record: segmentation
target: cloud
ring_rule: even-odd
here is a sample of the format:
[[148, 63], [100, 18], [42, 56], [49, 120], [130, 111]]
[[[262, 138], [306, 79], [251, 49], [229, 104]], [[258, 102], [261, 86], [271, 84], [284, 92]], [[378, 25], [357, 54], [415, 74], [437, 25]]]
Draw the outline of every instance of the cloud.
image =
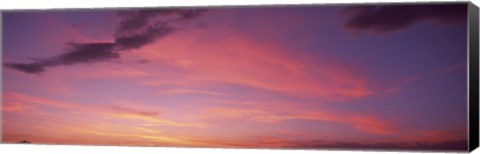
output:
[[123, 18], [117, 30], [117, 33], [122, 33], [125, 31], [130, 31], [134, 30], [139, 29], [146, 26], [150, 20], [156, 17], [161, 16], [169, 16], [176, 15], [178, 16], [177, 20], [187, 20], [194, 19], [198, 17], [203, 14], [206, 10], [207, 9], [178, 9], [169, 8], [165, 9], [152, 9], [132, 10], [120, 11], [116, 14]]
[[182, 88], [174, 89], [176, 88], [172, 88], [170, 89], [163, 89], [158, 91], [157, 93], [160, 94], [174, 95], [191, 94], [208, 95], [224, 96], [228, 96], [231, 95], [231, 94], [223, 92], [220, 92], [208, 90], [194, 89]]
[[468, 65], [464, 64], [453, 64], [455, 65], [450, 65], [445, 67], [436, 69], [426, 72], [417, 74], [417, 75], [412, 76], [404, 78], [403, 77], [400, 81], [402, 84], [409, 83], [417, 81], [430, 77], [437, 75], [441, 75], [455, 71], [460, 70], [466, 69]]
[[119, 28], [119, 30], [132, 30], [140, 28], [147, 25], [149, 20], [156, 17], [161, 16], [169, 16], [177, 14], [178, 15], [183, 19], [190, 19], [196, 17], [197, 17], [206, 9], [194, 9], [188, 10], [173, 8], [166, 8], [162, 9], [149, 9], [133, 10], [129, 10], [120, 11], [116, 14], [122, 17], [125, 19], [121, 21]]
[[425, 21], [433, 21], [434, 23], [445, 24], [462, 22], [466, 22], [467, 12], [467, 4], [419, 4], [417, 5], [371, 5], [355, 6], [349, 7], [340, 12], [340, 15], [344, 15], [348, 16], [348, 19], [344, 26], [347, 30], [358, 32], [366, 31], [376, 34], [384, 34], [405, 29], [415, 24]]
[[9, 101], [24, 102], [32, 104], [36, 104], [41, 105], [52, 107], [67, 109], [85, 109], [85, 107], [76, 103], [68, 102], [61, 101], [43, 97], [39, 97], [26, 94], [22, 93], [12, 92], [8, 92], [3, 95], [4, 102], [5, 101]]
[[119, 119], [128, 119], [151, 123], [152, 124], [166, 125], [170, 126], [189, 127], [207, 127], [206, 123], [187, 122], [179, 121], [159, 116], [164, 112], [153, 109], [135, 108], [128, 108], [121, 106], [117, 106], [89, 105], [81, 104], [74, 102], [70, 102], [42, 97], [35, 96], [22, 93], [14, 92], [8, 92], [3, 96], [4, 102], [6, 102], [6, 108], [2, 108], [3, 111], [21, 112], [26, 110], [31, 111], [36, 111], [40, 109], [34, 107], [38, 105], [54, 108], [67, 110], [74, 111], [78, 111], [83, 113], [87, 113], [93, 115], [101, 115], [101, 117], [105, 117]]
[[133, 114], [143, 116], [156, 116], [160, 114], [162, 112], [156, 111], [147, 111], [139, 110], [128, 108], [116, 106], [110, 106], [110, 107], [114, 112], [118, 113], [122, 113]]
[[[197, 82], [222, 83], [240, 85], [244, 88], [248, 88], [280, 94], [286, 94], [292, 97], [315, 97], [330, 101], [344, 101], [366, 97], [375, 94], [373, 81], [365, 75], [365, 69], [340, 60], [333, 56], [325, 54], [321, 56], [289, 56], [289, 52], [302, 49], [293, 49], [280, 44], [263, 42], [257, 38], [248, 37], [248, 33], [241, 32], [219, 25], [216, 30], [205, 33], [198, 31], [190, 33], [179, 33], [164, 39], [160, 42], [147, 46], [136, 52], [129, 53], [130, 55], [139, 59], [148, 59], [156, 62], [160, 62], [173, 70], [168, 73], [151, 74], [158, 80], [162, 82], [154, 81], [147, 85], [158, 85], [170, 83], [175, 84], [179, 83], [186, 84], [200, 84]], [[158, 52], [158, 50], [167, 50], [170, 52]], [[207, 34], [209, 39], [204, 39]]]
[[154, 41], [159, 38], [164, 37], [168, 35], [174, 31], [174, 28], [170, 26], [166, 23], [162, 23], [154, 26], [150, 26], [145, 32], [123, 36], [118, 36], [115, 40], [115, 44], [119, 51], [120, 50], [125, 50], [136, 49], [141, 47]]
[[91, 63], [102, 62], [121, 57], [120, 56], [120, 52], [140, 48], [170, 34], [175, 31], [176, 27], [181, 26], [178, 24], [183, 24], [200, 16], [206, 9], [149, 9], [147, 10], [135, 10], [119, 11], [118, 15], [121, 19], [114, 35], [114, 42], [110, 42], [72, 43], [67, 44], [67, 52], [55, 57], [43, 59], [37, 59], [33, 62], [27, 63], [8, 63], [4, 64], [9, 68], [12, 68], [26, 73], [39, 74], [45, 71], [49, 67], [53, 67], [61, 65], [72, 65], [82, 63]]
[[187, 122], [172, 120], [158, 116], [152, 114], [148, 112], [143, 113], [127, 112], [119, 112], [116, 111], [112, 112], [107, 112], [103, 114], [104, 117], [108, 117], [117, 119], [128, 120], [126, 119], [141, 121], [139, 122], [144, 122], [148, 123], [152, 125], [158, 125], [184, 127], [191, 127], [202, 128], [207, 127], [209, 126], [205, 123]]
[[133, 10], [121, 11], [117, 14], [124, 19], [120, 23], [120, 24], [116, 30], [115, 37], [115, 43], [119, 50], [125, 50], [136, 49], [141, 47], [147, 44], [151, 43], [157, 39], [164, 37], [174, 32], [178, 24], [184, 24], [184, 21], [189, 21], [198, 18], [207, 10], [203, 9], [143, 9], [141, 10]]
[[[212, 120], [230, 120], [234, 119], [239, 120], [248, 120], [257, 122], [273, 124], [291, 120], [311, 120], [335, 122], [347, 124], [361, 132], [376, 134], [390, 134], [397, 130], [392, 129], [392, 124], [385, 119], [381, 119], [378, 117], [371, 116], [366, 114], [350, 112], [345, 112], [336, 110], [320, 109], [305, 109], [308, 107], [296, 107], [292, 106], [288, 107], [282, 107], [276, 106], [275, 110], [256, 105], [255, 107], [210, 107], [203, 110], [204, 112], [203, 117]], [[277, 102], [277, 104], [283, 105], [282, 104]]]
[[467, 69], [467, 65], [465, 64], [452, 64], [454, 65], [449, 65], [445, 67], [439, 68], [434, 69], [429, 71], [418, 73], [414, 75], [401, 78], [391, 83], [396, 84], [385, 89], [385, 92], [390, 94], [394, 94], [403, 91], [405, 87], [404, 88], [405, 85], [424, 80], [427, 80], [433, 77], [445, 75], [449, 73], [461, 70], [463, 70]]
[[31, 73], [38, 74], [44, 71], [45, 71], [45, 64], [38, 62], [35, 62], [31, 63], [7, 63], [4, 65], [8, 68], [12, 68], [26, 73]]
[[19, 102], [11, 101], [3, 101], [2, 107], [2, 111], [20, 111], [18, 112], [29, 110], [33, 108], [33, 107]]
[[47, 67], [51, 67], [61, 65], [71, 65], [79, 63], [89, 63], [103, 61], [112, 59], [120, 57], [119, 53], [113, 51], [114, 43], [97, 43], [77, 44], [73, 43], [68, 45], [70, 47], [67, 52], [62, 54], [58, 56], [47, 59], [38, 59], [34, 62], [30, 63], [9, 63], [5, 66], [12, 68], [28, 73], [33, 73], [38, 74], [46, 70]]

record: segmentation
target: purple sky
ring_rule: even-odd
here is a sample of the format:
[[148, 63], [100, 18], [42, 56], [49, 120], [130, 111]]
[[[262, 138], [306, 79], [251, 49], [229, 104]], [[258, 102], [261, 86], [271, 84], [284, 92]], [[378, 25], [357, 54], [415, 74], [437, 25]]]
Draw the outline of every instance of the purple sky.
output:
[[3, 12], [3, 83], [3, 142], [16, 142], [25, 139], [37, 143], [96, 144], [176, 146], [248, 147], [341, 148], [396, 148], [466, 150], [467, 130], [466, 98], [467, 78], [467, 45], [466, 4], [358, 6], [340, 5], [284, 6], [164, 9], [136, 10], [87, 10], [19, 11]]

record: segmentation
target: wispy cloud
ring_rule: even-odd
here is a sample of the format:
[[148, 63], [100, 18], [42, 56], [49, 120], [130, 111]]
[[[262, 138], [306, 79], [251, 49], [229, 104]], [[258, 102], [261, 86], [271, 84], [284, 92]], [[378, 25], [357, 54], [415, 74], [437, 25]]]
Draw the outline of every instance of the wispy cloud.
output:
[[[254, 88], [284, 93], [290, 96], [307, 97], [318, 97], [327, 100], [333, 100], [338, 101], [356, 99], [365, 97], [375, 94], [370, 79], [360, 71], [364, 68], [351, 65], [328, 55], [323, 55], [319, 58], [315, 57], [305, 57], [299, 58], [286, 55], [286, 53], [290, 52], [288, 48], [284, 48], [280, 45], [266, 42], [261, 43], [254, 38], [250, 38], [241, 33], [229, 30], [223, 31], [215, 31], [208, 34], [197, 32], [182, 33], [165, 39], [161, 42], [144, 48], [140, 52], [131, 53], [140, 58], [148, 58], [153, 61], [165, 62], [166, 65], [177, 68], [167, 74], [162, 74], [155, 76], [155, 80], [162, 80], [162, 82], [147, 82], [151, 85], [165, 85], [179, 83], [191, 84], [206, 83], [226, 83], [242, 85]], [[205, 40], [210, 34], [216, 36], [222, 36], [213, 40]], [[170, 52], [156, 52], [163, 49], [168, 49]], [[165, 79], [168, 75], [176, 80]], [[235, 35], [225, 35], [225, 33], [232, 33]], [[165, 61], [165, 59], [176, 59], [171, 61]], [[210, 41], [216, 41], [212, 44]]]
[[289, 103], [283, 104], [279, 102], [275, 102], [280, 106], [276, 106], [275, 109], [268, 108], [261, 105], [255, 105], [255, 107], [250, 106], [242, 107], [212, 107], [204, 109], [203, 117], [207, 119], [218, 120], [247, 120], [264, 123], [270, 123], [272, 124], [284, 122], [290, 120], [311, 120], [337, 122], [347, 124], [356, 129], [362, 132], [377, 134], [389, 134], [395, 132], [392, 125], [388, 120], [377, 117], [371, 115], [352, 112], [349, 112], [317, 108], [309, 109], [305, 106], [300, 106]]
[[9, 92], [3, 95], [3, 99], [7, 101], [15, 101], [22, 102], [30, 104], [35, 104], [47, 106], [51, 107], [62, 108], [72, 109], [85, 108], [85, 107], [77, 103], [66, 102], [58, 100], [47, 98], [34, 96], [22, 93], [13, 92]]
[[22, 93], [10, 92], [5, 94], [3, 98], [8, 106], [1, 110], [8, 111], [14, 111], [23, 110], [31, 108], [35, 109], [33, 105], [38, 105], [61, 109], [65, 111], [80, 111], [84, 113], [94, 114], [103, 117], [119, 119], [125, 120], [126, 119], [130, 119], [137, 120], [150, 123], [156, 125], [183, 126], [188, 127], [206, 127], [206, 124], [191, 122], [185, 122], [164, 118], [160, 115], [164, 112], [162, 110], [154, 109], [138, 109], [130, 107], [128, 108], [120, 106], [90, 105], [72, 102], [63, 101], [54, 99], [47, 98], [34, 96]]
[[395, 84], [395, 85], [384, 89], [385, 92], [391, 94], [397, 93], [403, 91], [405, 85], [410, 84], [424, 80], [427, 80], [431, 78], [436, 76], [440, 76], [467, 68], [467, 64], [455, 64], [444, 67], [435, 69], [434, 69], [424, 72], [415, 74], [415, 75], [405, 77], [397, 79], [397, 80], [390, 83]]
[[26, 111], [33, 108], [33, 107], [19, 102], [9, 101], [4, 101], [2, 104], [2, 111], [17, 111], [21, 112], [22, 111]]
[[417, 75], [412, 76], [401, 79], [400, 82], [405, 83], [409, 83], [424, 79], [430, 77], [438, 75], [442, 75], [446, 73], [448, 73], [454, 71], [465, 69], [467, 68], [466, 64], [456, 64], [445, 67], [436, 69], [426, 72], [417, 74]]

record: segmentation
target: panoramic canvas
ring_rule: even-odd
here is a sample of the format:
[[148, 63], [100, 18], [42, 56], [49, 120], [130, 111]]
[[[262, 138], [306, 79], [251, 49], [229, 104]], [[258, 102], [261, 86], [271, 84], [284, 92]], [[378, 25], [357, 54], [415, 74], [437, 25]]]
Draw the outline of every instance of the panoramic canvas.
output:
[[467, 115], [467, 7], [467, 3], [429, 3], [425, 4], [374, 4], [255, 6], [133, 8], [60, 10], [14, 10], [2, 12], [2, 143], [8, 143], [197, 147], [240, 148], [333, 149], [451, 150], [468, 150]]

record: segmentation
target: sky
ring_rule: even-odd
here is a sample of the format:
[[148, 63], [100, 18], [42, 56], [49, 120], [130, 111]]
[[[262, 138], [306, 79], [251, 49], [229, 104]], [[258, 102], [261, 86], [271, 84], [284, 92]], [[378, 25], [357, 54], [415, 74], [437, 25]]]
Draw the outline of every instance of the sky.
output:
[[245, 6], [239, 7], [108, 9], [3, 11], [2, 124], [2, 142], [13, 143], [25, 140], [35, 143], [52, 144], [119, 145], [197, 147], [269, 148], [318, 149], [322, 148], [452, 150], [467, 150], [467, 4], [445, 4], [375, 5]]

